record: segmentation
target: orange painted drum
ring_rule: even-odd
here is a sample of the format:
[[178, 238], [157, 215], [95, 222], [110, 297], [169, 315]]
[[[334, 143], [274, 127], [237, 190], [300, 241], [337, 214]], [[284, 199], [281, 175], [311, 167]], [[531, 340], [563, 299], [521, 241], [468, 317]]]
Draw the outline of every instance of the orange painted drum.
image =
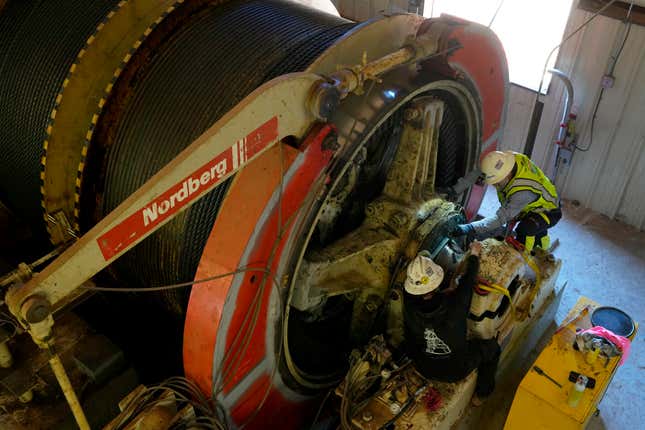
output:
[[[294, 217], [315, 186], [325, 179], [325, 170], [333, 154], [332, 149], [324, 149], [325, 138], [333, 131], [330, 125], [317, 126], [297, 149], [284, 144], [275, 147], [237, 175], [207, 243], [195, 278], [200, 279], [242, 270], [236, 274], [194, 286], [191, 294], [184, 332], [184, 359], [186, 375], [195, 380], [205, 393], [221, 396], [222, 402], [230, 411], [235, 422], [240, 425], [254, 415], [261, 405], [281, 405], [278, 411], [290, 405], [299, 410], [296, 406], [307, 399], [290, 392], [282, 384], [276, 368], [280, 345], [277, 339], [281, 309], [279, 296], [284, 293], [275, 274], [280, 274], [279, 265], [294, 224]], [[254, 418], [247, 428], [255, 428], [254, 423], [261, 427], [265, 411]]]

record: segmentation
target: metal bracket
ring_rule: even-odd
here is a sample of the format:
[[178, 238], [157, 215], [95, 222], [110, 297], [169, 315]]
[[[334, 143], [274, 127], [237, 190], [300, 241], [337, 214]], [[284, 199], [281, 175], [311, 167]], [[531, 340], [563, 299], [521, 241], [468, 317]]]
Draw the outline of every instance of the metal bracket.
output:
[[52, 214], [46, 214], [47, 222], [47, 228], [49, 232], [52, 243], [56, 245], [69, 242], [69, 241], [78, 239], [77, 232], [72, 227], [64, 211], [60, 210]]

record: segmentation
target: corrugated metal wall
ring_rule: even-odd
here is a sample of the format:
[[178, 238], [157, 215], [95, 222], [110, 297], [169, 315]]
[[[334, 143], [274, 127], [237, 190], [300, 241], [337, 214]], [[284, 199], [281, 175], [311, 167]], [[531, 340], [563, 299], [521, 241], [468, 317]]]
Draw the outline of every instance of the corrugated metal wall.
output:
[[[570, 167], [562, 169], [558, 177], [558, 187], [565, 198], [579, 201], [582, 205], [642, 229], [645, 229], [645, 28], [634, 24], [614, 72], [616, 79], [614, 87], [605, 91], [596, 116], [592, 148], [587, 152], [576, 151]], [[578, 146], [585, 147], [589, 146], [591, 115], [600, 90], [600, 80], [606, 70], [610, 58], [623, 40], [625, 28], [622, 22], [600, 16], [564, 46], [559, 55], [558, 67], [572, 77], [575, 94], [574, 108], [578, 114], [577, 130], [579, 135]], [[564, 88], [555, 78], [545, 101], [544, 112], [533, 155], [534, 160], [548, 171], [553, 161], [553, 144], [561, 116], [561, 107], [564, 102]], [[520, 151], [525, 141], [535, 93], [515, 85], [511, 90], [503, 147]], [[577, 9], [574, 4], [565, 35], [592, 15]]]

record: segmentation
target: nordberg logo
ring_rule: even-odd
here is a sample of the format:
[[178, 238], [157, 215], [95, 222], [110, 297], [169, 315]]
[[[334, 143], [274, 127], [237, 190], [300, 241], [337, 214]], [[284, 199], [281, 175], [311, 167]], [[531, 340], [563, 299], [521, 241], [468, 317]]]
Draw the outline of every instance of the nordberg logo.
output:
[[183, 181], [179, 190], [160, 202], [155, 201], [142, 209], [144, 226], [148, 226], [152, 222], [156, 221], [159, 216], [164, 214], [169, 210], [177, 205], [192, 195], [198, 192], [200, 188], [208, 186], [212, 182], [222, 178], [227, 172], [227, 160], [223, 159], [208, 170], [192, 175]]
[[97, 239], [98, 245], [106, 261], [117, 255], [156, 226], [193, 201], [223, 180], [228, 175], [235, 172], [250, 159], [257, 155], [278, 139], [278, 118], [274, 116], [251, 132], [247, 136], [242, 138], [188, 175], [174, 184], [102, 235]]

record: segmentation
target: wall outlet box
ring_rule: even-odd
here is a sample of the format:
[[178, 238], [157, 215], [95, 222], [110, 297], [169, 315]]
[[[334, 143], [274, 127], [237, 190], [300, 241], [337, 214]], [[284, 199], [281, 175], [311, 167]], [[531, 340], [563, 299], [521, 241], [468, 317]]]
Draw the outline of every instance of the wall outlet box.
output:
[[604, 75], [601, 80], [601, 87], [607, 89], [611, 88], [614, 86], [615, 80], [614, 76], [610, 75]]

